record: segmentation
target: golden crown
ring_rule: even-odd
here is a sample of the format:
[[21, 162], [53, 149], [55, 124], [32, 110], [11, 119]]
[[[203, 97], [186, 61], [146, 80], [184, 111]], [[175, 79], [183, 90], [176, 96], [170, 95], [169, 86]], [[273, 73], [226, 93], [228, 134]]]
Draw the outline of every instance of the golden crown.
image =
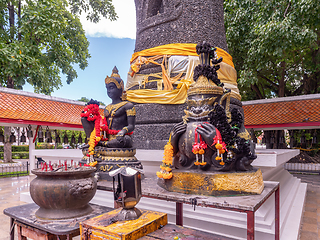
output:
[[189, 96], [194, 95], [211, 94], [215, 94], [222, 95], [223, 93], [223, 88], [216, 85], [213, 81], [202, 75], [200, 75], [196, 82], [191, 85], [187, 92], [188, 97]]
[[[112, 73], [110, 77], [108, 75], [105, 79], [105, 84], [114, 83], [118, 89], [122, 89], [123, 91], [124, 87], [124, 83], [122, 79], [121, 80], [119, 73], [118, 75], [118, 70], [115, 65], [112, 71]], [[116, 79], [117, 77], [119, 80], [119, 81]]]

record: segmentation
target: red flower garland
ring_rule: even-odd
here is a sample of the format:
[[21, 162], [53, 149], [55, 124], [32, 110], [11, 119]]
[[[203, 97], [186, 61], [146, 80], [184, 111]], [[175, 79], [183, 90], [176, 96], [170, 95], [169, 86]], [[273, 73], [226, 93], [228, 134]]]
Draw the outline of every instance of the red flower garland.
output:
[[[193, 144], [192, 151], [196, 156], [196, 162], [193, 163], [196, 165], [206, 165], [206, 161], [205, 163], [204, 158], [205, 149], [207, 148], [207, 144], [203, 141], [201, 136], [199, 133], [199, 144], [198, 141], [198, 135], [197, 131], [198, 127], [203, 127], [200, 125], [199, 124], [195, 130], [195, 143]], [[202, 162], [199, 162], [198, 155], [199, 153], [202, 157]]]
[[[103, 131], [110, 135], [116, 135], [122, 130], [113, 130], [108, 128], [108, 126], [106, 118], [102, 117], [101, 116], [99, 110], [99, 105], [95, 104], [91, 104], [86, 106], [81, 114], [81, 117], [86, 117], [88, 121], [94, 121], [95, 136], [90, 136], [89, 144], [90, 148], [89, 150], [89, 154], [92, 155], [94, 154], [94, 149], [97, 145], [99, 141], [106, 141], [109, 139], [102, 136], [101, 136], [100, 132]], [[134, 133], [132, 132], [128, 133], [125, 134], [127, 135], [131, 135]]]
[[220, 159], [220, 165], [224, 165], [225, 164], [223, 160], [222, 154], [229, 150], [227, 150], [225, 142], [222, 141], [222, 139], [220, 131], [216, 128], [216, 135], [213, 139], [214, 141], [212, 145], [212, 146], [215, 145], [215, 147], [217, 150], [217, 155], [216, 160], [219, 161]]

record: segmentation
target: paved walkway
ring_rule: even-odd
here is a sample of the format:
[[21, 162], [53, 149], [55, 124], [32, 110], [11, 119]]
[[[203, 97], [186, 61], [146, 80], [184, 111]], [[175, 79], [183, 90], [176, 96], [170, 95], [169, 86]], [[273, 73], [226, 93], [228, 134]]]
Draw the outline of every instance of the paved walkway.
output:
[[307, 193], [304, 210], [302, 221], [300, 228], [300, 240], [315, 240], [320, 239], [320, 174], [315, 175], [299, 174], [292, 174], [301, 179], [302, 182], [308, 183], [307, 189]]
[[[315, 240], [320, 239], [320, 175], [316, 175], [294, 174], [295, 177], [301, 178], [302, 182], [308, 183], [307, 193], [304, 213], [300, 230], [300, 240]], [[10, 239], [9, 231], [10, 221], [9, 217], [3, 214], [3, 210], [6, 208], [15, 206], [20, 205], [25, 203], [20, 201], [20, 193], [28, 191], [30, 182], [35, 177], [29, 176], [23, 177], [1, 178], [0, 179], [0, 240], [6, 240]], [[15, 234], [15, 239], [17, 239], [17, 234]]]
[[[17, 206], [18, 205], [25, 204], [25, 202], [21, 202], [20, 199], [20, 193], [23, 192], [29, 191], [29, 185], [33, 177], [29, 176], [25, 176], [23, 177], [0, 178], [0, 223], [1, 221], [0, 228], [0, 240], [6, 240], [10, 239], [10, 235], [9, 231], [10, 227], [10, 218], [7, 216], [3, 214], [3, 210], [9, 207]], [[16, 233], [15, 235], [16, 239], [18, 239]]]

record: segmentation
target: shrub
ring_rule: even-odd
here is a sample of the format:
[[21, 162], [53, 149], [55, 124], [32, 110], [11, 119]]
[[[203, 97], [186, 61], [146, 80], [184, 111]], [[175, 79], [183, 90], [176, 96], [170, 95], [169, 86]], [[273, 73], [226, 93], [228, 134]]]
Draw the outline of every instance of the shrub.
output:
[[12, 152], [29, 152], [29, 145], [22, 145], [18, 146], [12, 145]]
[[[29, 152], [12, 152], [12, 159], [28, 159], [29, 157]], [[2, 152], [0, 152], [0, 159], [3, 159], [4, 157], [4, 153]]]

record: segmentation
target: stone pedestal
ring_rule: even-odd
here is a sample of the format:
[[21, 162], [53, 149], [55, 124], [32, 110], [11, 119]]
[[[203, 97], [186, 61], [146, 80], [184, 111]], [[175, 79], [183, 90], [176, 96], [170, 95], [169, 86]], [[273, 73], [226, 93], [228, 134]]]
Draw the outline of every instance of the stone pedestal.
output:
[[[136, 152], [136, 148], [109, 148], [101, 146], [97, 146], [95, 149], [94, 160], [98, 162], [96, 166], [96, 170], [99, 174], [99, 180], [112, 180], [112, 177], [109, 176], [109, 172], [124, 166], [131, 167], [139, 169], [143, 168], [141, 163], [135, 156]], [[88, 154], [88, 148], [82, 150], [85, 156], [82, 159], [81, 163], [85, 163], [89, 160]]]

